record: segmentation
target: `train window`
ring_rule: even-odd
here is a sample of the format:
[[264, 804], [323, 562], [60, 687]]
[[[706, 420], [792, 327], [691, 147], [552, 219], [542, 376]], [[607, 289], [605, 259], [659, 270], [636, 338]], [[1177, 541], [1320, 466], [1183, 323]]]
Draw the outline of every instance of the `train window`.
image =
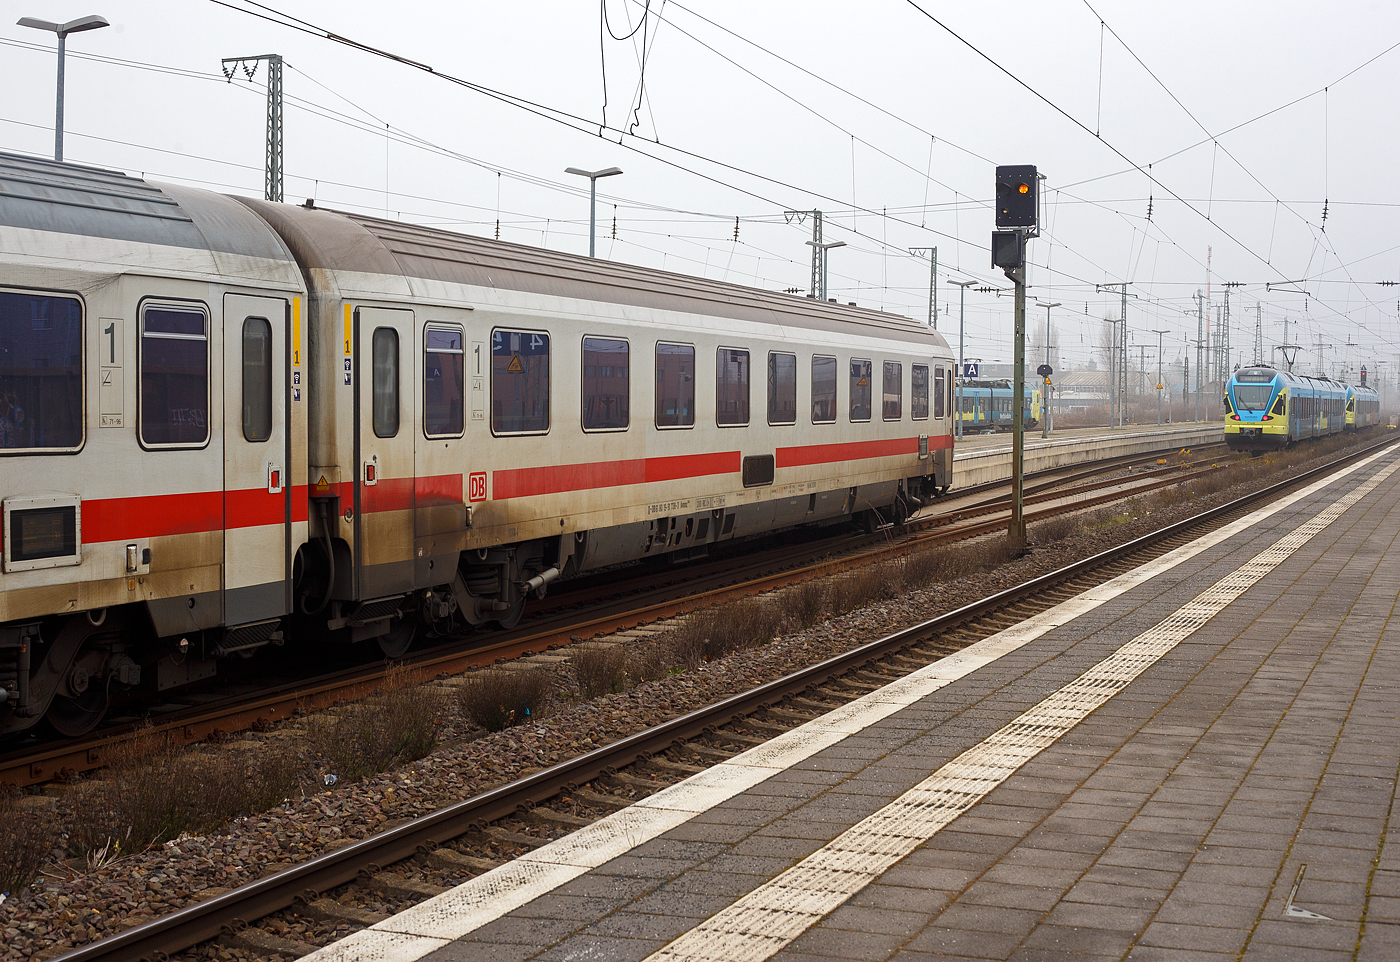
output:
[[695, 413], [695, 350], [692, 345], [672, 344], [657, 342], [655, 357], [655, 422], [658, 427], [689, 427], [694, 425]]
[[492, 431], [500, 434], [543, 433], [549, 430], [549, 375], [550, 343], [549, 334], [503, 330], [495, 330], [492, 335], [492, 370], [491, 387]]
[[201, 308], [163, 306], [147, 306], [142, 310], [140, 338], [140, 435], [142, 443], [151, 446], [203, 446], [209, 439], [209, 353], [207, 316]]
[[[929, 415], [929, 370], [927, 365], [914, 364], [911, 370], [911, 418], [915, 420], [927, 419]], [[941, 392], [942, 374], [941, 368], [938, 372], [938, 384]], [[941, 408], [937, 416], [943, 416]]]
[[796, 371], [797, 359], [795, 354], [769, 352], [768, 361], [768, 423], [773, 424], [794, 424], [796, 420], [797, 391], [796, 384]]
[[749, 397], [750, 359], [748, 350], [718, 348], [717, 353], [716, 386], [716, 411], [717, 423], [721, 426], [741, 426], [749, 424]]
[[[82, 305], [76, 298], [32, 293], [0, 292], [0, 451], [9, 454], [24, 451], [56, 451], [77, 449], [83, 441], [83, 410]], [[115, 360], [121, 346], [112, 346]]]
[[583, 376], [582, 382], [583, 424], [584, 430], [626, 430], [630, 419], [630, 385], [629, 342], [625, 340], [584, 337], [582, 354]]
[[902, 364], [898, 362], [883, 361], [883, 382], [882, 415], [884, 420], [899, 420], [902, 415]]
[[242, 366], [241, 373], [242, 429], [245, 440], [252, 442], [265, 442], [270, 438], [272, 425], [272, 330], [268, 320], [260, 317], [249, 317], [244, 320], [242, 331]]
[[871, 402], [872, 394], [871, 380], [872, 376], [872, 362], [868, 360], [852, 359], [850, 363], [850, 392], [849, 417], [851, 421], [868, 421], [871, 417], [872, 406]]
[[814, 356], [812, 360], [812, 423], [833, 423], [837, 416], [837, 361], [836, 357]]
[[381, 438], [391, 438], [397, 435], [400, 423], [399, 374], [399, 348], [397, 331], [391, 328], [375, 328], [372, 339], [372, 424], [375, 435]]
[[463, 329], [459, 325], [430, 324], [424, 330], [424, 432], [426, 437], [461, 437], [464, 432], [464, 384], [465, 362]]

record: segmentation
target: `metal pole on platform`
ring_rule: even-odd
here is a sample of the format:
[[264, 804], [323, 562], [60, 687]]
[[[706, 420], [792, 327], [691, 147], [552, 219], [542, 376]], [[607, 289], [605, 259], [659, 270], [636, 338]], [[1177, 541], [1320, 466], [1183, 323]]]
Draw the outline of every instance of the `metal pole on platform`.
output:
[[965, 368], [964, 346], [965, 324], [965, 295], [967, 287], [975, 285], [977, 281], [951, 281], [950, 283], [960, 287], [960, 305], [958, 367], [956, 372], [957, 404], [955, 415], [955, 436], [959, 441], [962, 437], [962, 410], [963, 388], [962, 381]]
[[1025, 297], [1024, 268], [1013, 279], [1015, 283], [1015, 317], [1013, 399], [1013, 509], [1008, 534], [1012, 547], [1018, 549], [1024, 546], [1026, 539], [1026, 525], [1024, 515], [1024, 475], [1023, 448], [1025, 374], [1024, 367], [1025, 339]]
[[1164, 385], [1162, 367], [1162, 353], [1163, 349], [1162, 338], [1167, 331], [1161, 330], [1152, 331], [1159, 334], [1159, 357], [1157, 387], [1158, 402], [1157, 421], [1159, 428], [1162, 423], [1162, 414], [1161, 410], [1162, 402], [1162, 396]]
[[[1042, 401], [1042, 438], [1048, 438], [1051, 430], [1052, 394], [1053, 388], [1049, 376], [1045, 376], [1043, 380]], [[1053, 307], [1061, 306], [1060, 302], [1043, 303], [1047, 311], [1045, 339], [1045, 363], [1048, 368], [1051, 364], [1051, 327], [1050, 312]]]

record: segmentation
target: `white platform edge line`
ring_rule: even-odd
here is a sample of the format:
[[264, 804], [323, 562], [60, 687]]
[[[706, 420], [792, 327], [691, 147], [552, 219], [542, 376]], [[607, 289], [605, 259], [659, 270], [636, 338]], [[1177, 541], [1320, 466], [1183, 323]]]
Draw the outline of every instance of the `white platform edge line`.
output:
[[[854, 724], [859, 717], [868, 726], [1018, 649], [1325, 488], [1339, 482], [1392, 451], [1388, 448], [1081, 594], [778, 737], [534, 851], [304, 957], [313, 962], [412, 962], [566, 883], [619, 854], [618, 839], [625, 840], [627, 852], [847, 737], [830, 726], [834, 715]], [[899, 685], [902, 697], [888, 698], [887, 691]], [[406, 954], [414, 944], [423, 948], [418, 955]], [[655, 814], [649, 819], [639, 817], [644, 810]], [[776, 755], [785, 759], [775, 768]]]

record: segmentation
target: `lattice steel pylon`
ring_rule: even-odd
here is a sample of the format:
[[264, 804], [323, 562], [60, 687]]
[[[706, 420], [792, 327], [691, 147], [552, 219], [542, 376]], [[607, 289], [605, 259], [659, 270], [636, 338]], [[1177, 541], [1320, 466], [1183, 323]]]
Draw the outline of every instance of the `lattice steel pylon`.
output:
[[225, 58], [221, 64], [224, 75], [231, 82], [236, 71], [241, 68], [248, 80], [252, 80], [259, 62], [266, 61], [268, 65], [267, 94], [267, 127], [265, 151], [265, 200], [279, 203], [283, 201], [283, 59], [279, 54], [266, 54], [246, 57]]
[[1256, 322], [1254, 340], [1254, 364], [1265, 364], [1263, 341], [1262, 318], [1262, 303], [1256, 304]]

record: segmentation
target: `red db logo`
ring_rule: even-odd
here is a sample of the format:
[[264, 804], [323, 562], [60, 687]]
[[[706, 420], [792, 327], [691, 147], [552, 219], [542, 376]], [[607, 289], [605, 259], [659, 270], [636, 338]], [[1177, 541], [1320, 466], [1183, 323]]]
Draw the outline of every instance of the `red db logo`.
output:
[[469, 474], [468, 479], [469, 501], [474, 502], [485, 501], [487, 498], [487, 476], [485, 472]]

